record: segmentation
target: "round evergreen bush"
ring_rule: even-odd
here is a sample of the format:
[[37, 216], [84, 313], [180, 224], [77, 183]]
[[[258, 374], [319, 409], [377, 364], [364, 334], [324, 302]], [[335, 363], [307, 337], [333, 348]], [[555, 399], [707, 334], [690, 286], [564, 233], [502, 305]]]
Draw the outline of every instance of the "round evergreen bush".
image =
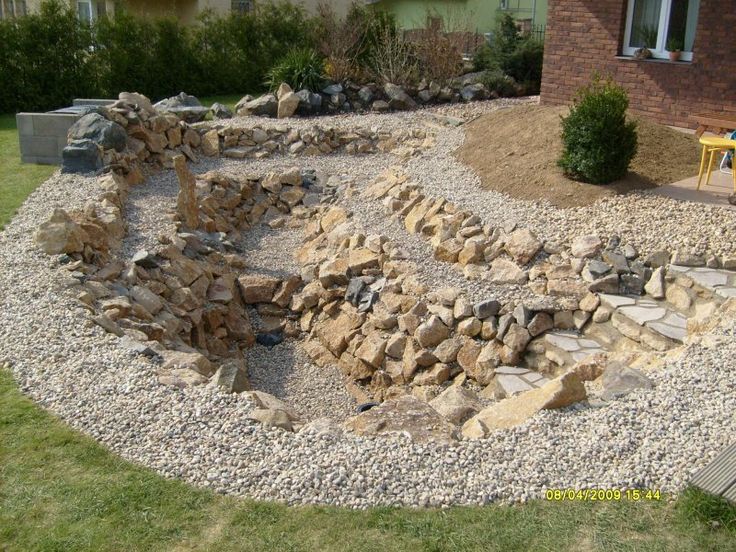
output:
[[286, 83], [295, 91], [307, 89], [313, 92], [320, 91], [325, 80], [324, 75], [324, 62], [313, 49], [292, 49], [274, 65], [267, 74], [268, 84], [271, 89], [275, 90], [282, 83]]
[[636, 153], [638, 144], [636, 122], [627, 120], [626, 113], [629, 103], [628, 96], [625, 90], [611, 81], [596, 77], [591, 84], [580, 89], [568, 116], [562, 119], [563, 154], [558, 163], [567, 175], [577, 180], [594, 184], [606, 184], [622, 178], [626, 175], [629, 165]]

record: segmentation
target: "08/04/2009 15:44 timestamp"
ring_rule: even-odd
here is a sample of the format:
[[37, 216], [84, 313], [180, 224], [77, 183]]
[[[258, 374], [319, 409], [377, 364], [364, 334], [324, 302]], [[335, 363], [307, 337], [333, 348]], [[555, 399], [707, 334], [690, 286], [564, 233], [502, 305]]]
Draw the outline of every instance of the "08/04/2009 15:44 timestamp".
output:
[[565, 502], [580, 501], [658, 501], [662, 498], [660, 489], [607, 489], [601, 488], [599, 489], [549, 489], [545, 491], [545, 498], [549, 501]]

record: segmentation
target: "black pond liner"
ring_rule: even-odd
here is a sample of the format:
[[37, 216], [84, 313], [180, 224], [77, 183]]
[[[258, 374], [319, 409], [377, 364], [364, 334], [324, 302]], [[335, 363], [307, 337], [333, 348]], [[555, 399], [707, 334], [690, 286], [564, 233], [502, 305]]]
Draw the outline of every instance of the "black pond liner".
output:
[[284, 338], [282, 332], [272, 332], [270, 333], [261, 333], [256, 336], [256, 342], [259, 344], [270, 348], [283, 342]]
[[368, 402], [358, 405], [356, 409], [359, 414], [367, 411], [373, 408], [374, 407], [379, 406], [380, 403], [374, 402]]

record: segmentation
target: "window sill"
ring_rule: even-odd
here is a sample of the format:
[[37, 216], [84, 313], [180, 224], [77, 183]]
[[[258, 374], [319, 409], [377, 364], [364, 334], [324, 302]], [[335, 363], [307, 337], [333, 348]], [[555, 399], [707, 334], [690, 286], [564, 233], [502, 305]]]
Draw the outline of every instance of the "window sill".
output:
[[676, 61], [672, 61], [668, 59], [654, 58], [639, 59], [632, 56], [617, 55], [615, 59], [623, 61], [637, 62], [646, 63], [660, 63], [678, 66], [688, 66], [692, 65], [692, 61], [680, 60]]

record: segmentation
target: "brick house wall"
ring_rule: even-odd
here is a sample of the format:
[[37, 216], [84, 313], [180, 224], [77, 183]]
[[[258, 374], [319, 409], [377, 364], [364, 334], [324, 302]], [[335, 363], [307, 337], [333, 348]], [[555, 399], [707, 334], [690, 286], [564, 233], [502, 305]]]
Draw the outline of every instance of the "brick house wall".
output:
[[541, 100], [542, 104], [555, 105], [568, 104], [579, 87], [588, 83], [594, 70], [611, 77], [626, 88], [630, 97], [632, 111], [665, 124], [687, 127], [695, 127], [689, 115], [700, 112], [726, 112], [736, 114], [736, 1], [702, 0], [696, 31], [692, 62], [671, 63], [667, 61], [637, 60], [620, 57], [626, 19], [627, 0], [550, 0], [546, 35]]

